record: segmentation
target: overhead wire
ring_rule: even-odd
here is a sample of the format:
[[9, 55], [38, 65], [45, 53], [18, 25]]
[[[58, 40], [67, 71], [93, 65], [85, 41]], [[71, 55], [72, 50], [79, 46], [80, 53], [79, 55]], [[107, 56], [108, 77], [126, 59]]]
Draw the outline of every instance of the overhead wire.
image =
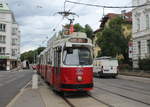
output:
[[[43, 45], [48, 39], [50, 37], [56, 33], [56, 30], [58, 26], [62, 23], [62, 21], [64, 20], [64, 18], [61, 19], [57, 24], [54, 24], [52, 27], [50, 27], [51, 30], [49, 31], [52, 32], [51, 34], [45, 37], [45, 40], [43, 40], [41, 45]], [[64, 8], [65, 8], [65, 2], [64, 2]], [[54, 14], [51, 12], [52, 14], [51, 15]], [[53, 16], [55, 16], [53, 15]], [[66, 0], [65, 0], [66, 1]], [[53, 11], [53, 10], [52, 10]]]
[[[70, 10], [71, 11], [78, 6], [74, 4], [70, 7], [69, 11]], [[84, 0], [77, 0], [81, 2], [82, 1]]]
[[[56, 33], [57, 31], [56, 32], [57, 27], [61, 24], [64, 19], [63, 17], [58, 23], [51, 28], [52, 33], [51, 34], [50, 36], [49, 34], [50, 37]], [[42, 41], [42, 45], [43, 44], [48, 40], [48, 36], [45, 38], [46, 39]]]
[[[125, 4], [126, 5], [128, 5], [132, 4], [132, 1], [130, 1]], [[123, 8], [118, 8], [117, 10], [121, 11], [125, 9]], [[128, 10], [131, 9], [130, 7]]]
[[132, 8], [141, 7], [145, 6], [150, 5], [150, 4], [144, 4], [136, 6], [107, 6], [95, 4], [84, 3], [72, 1], [66, 0], [66, 3], [70, 3], [75, 4], [83, 5], [95, 7], [108, 8]]

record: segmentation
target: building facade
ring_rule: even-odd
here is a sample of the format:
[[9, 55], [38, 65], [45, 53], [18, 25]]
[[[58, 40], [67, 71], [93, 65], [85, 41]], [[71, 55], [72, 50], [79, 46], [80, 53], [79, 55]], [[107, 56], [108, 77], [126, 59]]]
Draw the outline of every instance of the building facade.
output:
[[12, 12], [8, 7], [8, 5], [4, 3], [0, 3], [0, 70], [9, 70], [14, 68], [18, 66], [17, 65], [20, 55], [20, 32], [19, 27], [15, 20], [14, 16]]
[[[132, 27], [133, 27], [132, 33], [133, 39], [133, 54], [132, 58], [133, 60], [133, 66], [134, 68], [138, 68], [140, 66], [138, 65], [139, 59], [144, 59], [150, 57], [150, 5], [144, 5], [146, 6], [138, 7], [134, 8], [132, 12], [133, 19], [133, 23]], [[134, 6], [137, 6], [145, 4], [150, 3], [150, 0], [134, 0], [132, 1]]]

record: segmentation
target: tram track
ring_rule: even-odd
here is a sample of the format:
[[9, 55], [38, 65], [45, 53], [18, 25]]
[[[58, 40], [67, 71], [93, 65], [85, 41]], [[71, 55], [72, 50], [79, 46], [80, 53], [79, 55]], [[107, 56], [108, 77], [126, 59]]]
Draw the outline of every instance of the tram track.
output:
[[[116, 84], [122, 85], [120, 86], [124, 87], [128, 87], [134, 89], [136, 89], [140, 91], [143, 90], [141, 91], [149, 92], [150, 90], [150, 89], [140, 88], [141, 87], [131, 86], [131, 83], [130, 85], [125, 83], [123, 82], [125, 81], [121, 81], [121, 82], [120, 84], [120, 80], [122, 80], [124, 79], [119, 79], [119, 83], [118, 81], [114, 81], [115, 83], [111, 82], [110, 86], [111, 84], [112, 86], [112, 84], [116, 86]], [[100, 79], [94, 78], [97, 80], [104, 84], [108, 84], [108, 81], [107, 83], [103, 81], [103, 82], [100, 81]], [[93, 81], [96, 82], [98, 81]], [[138, 84], [136, 85], [138, 86]], [[148, 83], [147, 85], [149, 85]], [[127, 79], [127, 81], [128, 81], [128, 80]], [[118, 83], [116, 83], [116, 82], [117, 82]], [[144, 86], [143, 85], [143, 87], [144, 87]]]
[[89, 94], [88, 95], [88, 96], [99, 102], [104, 104], [109, 107], [114, 107], [114, 106], [107, 103], [93, 96]]
[[129, 86], [123, 87], [125, 86], [119, 86], [115, 84], [112, 84], [104, 83], [105, 85], [117, 88], [121, 89], [135, 92], [140, 93], [144, 95], [150, 95], [150, 93], [147, 92], [149, 91], [143, 92], [142, 91], [144, 90], [135, 88]]
[[61, 96], [64, 101], [71, 107], [75, 107], [76, 106], [72, 104], [65, 96]]
[[[101, 106], [102, 107], [115, 107], [107, 103], [102, 101], [99, 99], [98, 99], [90, 94], [91, 93], [84, 93], [84, 95], [82, 92], [81, 95], [75, 95], [76, 96], [72, 95], [71, 96], [61, 95], [61, 98], [71, 107], [79, 107], [85, 105], [87, 105], [87, 106], [87, 107], [90, 107], [92, 106], [89, 106], [88, 105], [88, 104], [91, 105], [92, 104], [93, 106], [93, 101], [95, 104], [95, 101], [98, 105], [95, 106], [97, 107]], [[82, 97], [82, 93], [83, 95]]]
[[[125, 85], [123, 86], [130, 87], [131, 88], [140, 90], [149, 92], [150, 90], [150, 89], [149, 89], [142, 88], [150, 84], [146, 83], [144, 83], [136, 81], [133, 81], [131, 82], [137, 85], [135, 86], [134, 87], [132, 83], [132, 85], [130, 84], [131, 85], [124, 83], [124, 81], [128, 81], [129, 84], [131, 81], [131, 80], [120, 79], [119, 77], [119, 81], [121, 80], [122, 81], [121, 85]], [[145, 84], [143, 87], [138, 87], [136, 86], [142, 85]], [[118, 82], [118, 83], [119, 83], [120, 82]]]
[[104, 90], [102, 91], [108, 92], [112, 94], [120, 96], [130, 100], [138, 102], [144, 104], [148, 106], [150, 106], [150, 103], [145, 102], [137, 99], [126, 96], [112, 91], [102, 88], [98, 87], [95, 86], [95, 88], [99, 89], [100, 90]]

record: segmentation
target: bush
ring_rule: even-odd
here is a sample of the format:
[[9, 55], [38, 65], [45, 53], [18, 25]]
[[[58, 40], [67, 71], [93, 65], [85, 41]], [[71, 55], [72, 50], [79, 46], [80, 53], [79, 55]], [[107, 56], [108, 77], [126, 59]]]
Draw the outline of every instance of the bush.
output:
[[121, 64], [118, 66], [119, 70], [131, 70], [133, 68], [128, 64]]
[[150, 70], [150, 58], [146, 58], [148, 59], [140, 59], [139, 62], [139, 67], [141, 70], [145, 70], [146, 71]]

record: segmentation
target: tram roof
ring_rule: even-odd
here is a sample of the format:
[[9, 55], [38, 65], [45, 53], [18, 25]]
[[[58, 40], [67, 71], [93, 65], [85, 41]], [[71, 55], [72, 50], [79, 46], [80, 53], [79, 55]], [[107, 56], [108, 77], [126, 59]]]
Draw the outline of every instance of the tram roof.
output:
[[[91, 40], [84, 35], [83, 36], [79, 36], [79, 34], [77, 33], [70, 35], [65, 38], [61, 39], [58, 40], [54, 42], [53, 47], [55, 47], [59, 45], [63, 45], [64, 43], [69, 42], [70, 39], [73, 38], [82, 38], [87, 39], [88, 43], [85, 44], [91, 43], [90, 44], [93, 42]], [[76, 44], [84, 44], [86, 43], [73, 43]], [[77, 37], [77, 35], [78, 35], [78, 36]]]
[[65, 45], [66, 42], [70, 42], [68, 41], [72, 38], [84, 38], [88, 40], [88, 43], [72, 43], [74, 44], [78, 44], [85, 45], [86, 44], [90, 46], [91, 45], [92, 47], [91, 43], [92, 45], [92, 41], [88, 38], [86, 34], [82, 32], [75, 32], [69, 35], [63, 35], [63, 38], [61, 38], [61, 35], [58, 35], [56, 38], [56, 33], [49, 41], [48, 40], [49, 44], [46, 49], [43, 50], [39, 56], [42, 55], [46, 54], [44, 53], [46, 52], [51, 48], [58, 47], [56, 46], [61, 46]]

